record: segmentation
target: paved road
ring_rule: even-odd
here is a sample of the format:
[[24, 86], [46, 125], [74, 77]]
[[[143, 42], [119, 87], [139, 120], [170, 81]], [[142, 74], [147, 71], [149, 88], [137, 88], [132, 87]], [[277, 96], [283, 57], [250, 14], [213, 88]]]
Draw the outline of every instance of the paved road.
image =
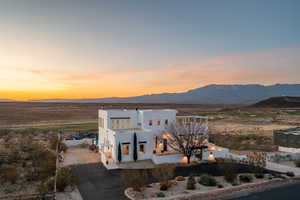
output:
[[123, 182], [118, 170], [106, 170], [103, 166], [98, 163], [88, 164], [78, 165], [74, 167], [74, 174], [77, 186], [84, 200], [125, 200], [126, 198], [123, 193], [124, 191]]
[[235, 199], [232, 200], [296, 200], [300, 199], [300, 184], [293, 184], [295, 185], [285, 186], [286, 187], [272, 189], [259, 193], [248, 196]]

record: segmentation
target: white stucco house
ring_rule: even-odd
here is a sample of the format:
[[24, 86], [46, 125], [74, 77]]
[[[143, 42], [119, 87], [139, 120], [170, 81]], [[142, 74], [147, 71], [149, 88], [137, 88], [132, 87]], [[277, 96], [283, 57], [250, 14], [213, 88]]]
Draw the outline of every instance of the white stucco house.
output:
[[[137, 161], [146, 160], [151, 160], [154, 164], [183, 162], [184, 158], [183, 154], [176, 152], [168, 146], [168, 137], [157, 137], [165, 131], [167, 126], [171, 123], [186, 123], [191, 122], [200, 123], [204, 126], [208, 127], [208, 118], [201, 116], [177, 116], [177, 111], [172, 109], [156, 110], [142, 110], [136, 109], [134, 110], [99, 110], [99, 133], [98, 144], [102, 162], [108, 169], [118, 168], [118, 163], [126, 163], [133, 162], [134, 135], [136, 135], [137, 141]], [[208, 148], [203, 154], [203, 160], [218, 157], [229, 157], [229, 150], [224, 148], [218, 147], [209, 143]], [[118, 154], [121, 154], [121, 162], [118, 160]]]

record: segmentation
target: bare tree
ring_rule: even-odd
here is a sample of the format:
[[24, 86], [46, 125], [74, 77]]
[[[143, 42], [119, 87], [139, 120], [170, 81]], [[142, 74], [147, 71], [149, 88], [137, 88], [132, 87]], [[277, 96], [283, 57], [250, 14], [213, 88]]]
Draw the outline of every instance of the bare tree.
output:
[[198, 150], [200, 150], [202, 155], [202, 150], [204, 146], [203, 143], [207, 138], [208, 140], [208, 129], [206, 124], [203, 124], [194, 122], [190, 122], [190, 123], [183, 124], [175, 123], [171, 123], [169, 127], [167, 128], [168, 146], [172, 149], [179, 152], [183, 153], [187, 158], [188, 165], [190, 163], [190, 159], [193, 154]]

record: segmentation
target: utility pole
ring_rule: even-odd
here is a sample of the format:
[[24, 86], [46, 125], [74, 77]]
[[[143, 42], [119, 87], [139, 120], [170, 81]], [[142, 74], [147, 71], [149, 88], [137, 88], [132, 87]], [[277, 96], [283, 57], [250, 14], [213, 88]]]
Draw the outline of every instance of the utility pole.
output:
[[58, 138], [56, 146], [56, 169], [55, 173], [54, 186], [54, 200], [56, 200], [57, 184], [58, 167], [59, 159], [59, 151], [58, 153], [59, 149], [60, 137], [60, 133], [58, 133], [57, 138]]

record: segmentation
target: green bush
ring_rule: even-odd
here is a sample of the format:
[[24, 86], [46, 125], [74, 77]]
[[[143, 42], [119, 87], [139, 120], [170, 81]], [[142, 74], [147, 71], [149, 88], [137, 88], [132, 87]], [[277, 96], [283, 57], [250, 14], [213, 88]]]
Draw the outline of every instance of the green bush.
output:
[[52, 177], [47, 180], [43, 182], [39, 185], [37, 189], [40, 194], [44, 194], [51, 193], [54, 191], [54, 177]]
[[194, 190], [195, 188], [196, 181], [195, 180], [193, 176], [190, 176], [187, 181], [186, 189], [190, 190]]
[[65, 168], [61, 168], [58, 172], [57, 179], [57, 190], [61, 192], [63, 192], [67, 186], [69, 186], [73, 187], [75, 183], [74, 178], [72, 174], [72, 169], [69, 167], [63, 167]]
[[253, 179], [252, 175], [248, 174], [243, 174], [245, 175], [241, 175], [240, 174], [239, 179], [241, 182], [249, 183], [253, 181]]
[[156, 194], [158, 198], [162, 198], [166, 196], [165, 195], [163, 192], [159, 192]]
[[35, 166], [37, 174], [40, 179], [44, 180], [50, 177], [55, 175], [56, 165], [56, 157], [52, 152], [45, 150], [41, 152], [36, 152], [35, 158], [33, 161], [33, 165]]
[[161, 184], [160, 186], [160, 190], [163, 191], [167, 191], [169, 186], [166, 184]]
[[217, 184], [217, 182], [213, 176], [209, 175], [202, 175], [199, 179], [198, 181], [200, 185], [201, 184], [205, 186], [216, 186]]
[[217, 186], [218, 188], [222, 188], [225, 187], [221, 184], [218, 184]]
[[255, 176], [257, 179], [262, 179], [266, 176], [262, 173], [256, 173]]
[[300, 167], [300, 159], [298, 159], [294, 161], [296, 167]]
[[172, 164], [159, 164], [161, 165], [156, 165], [154, 169], [151, 170], [152, 174], [157, 180], [161, 185], [165, 185], [165, 186], [169, 187], [169, 180], [172, 178], [174, 170], [176, 165]]
[[58, 147], [59, 147], [58, 151], [60, 152], [62, 151], [66, 152], [68, 148], [61, 140], [59, 141], [58, 141], [58, 137], [56, 136], [52, 136], [50, 139], [49, 144], [50, 142], [50, 147], [52, 150], [56, 150], [57, 144], [58, 143]]
[[223, 160], [218, 163], [218, 167], [220, 171], [221, 171], [224, 176], [224, 178], [227, 182], [232, 183], [236, 181], [238, 175], [234, 166], [234, 164], [235, 164], [233, 160], [227, 159], [225, 159]]
[[278, 173], [273, 173], [272, 176], [273, 174], [273, 178], [275, 178], [286, 179], [286, 177]]
[[126, 187], [131, 187], [136, 191], [141, 191], [142, 188], [148, 184], [148, 174], [146, 170], [130, 169], [126, 169], [128, 170], [122, 170], [121, 174], [123, 178], [125, 186]]
[[294, 177], [296, 175], [292, 172], [287, 172], [286, 175], [290, 177]]
[[18, 174], [16, 169], [14, 168], [8, 168], [10, 169], [6, 169], [4, 172], [3, 171], [0, 175], [3, 177], [4, 181], [12, 184], [15, 184], [18, 178]]
[[228, 171], [224, 173], [224, 178], [227, 182], [232, 183], [236, 181], [238, 175], [236, 175], [238, 174], [232, 171]]

